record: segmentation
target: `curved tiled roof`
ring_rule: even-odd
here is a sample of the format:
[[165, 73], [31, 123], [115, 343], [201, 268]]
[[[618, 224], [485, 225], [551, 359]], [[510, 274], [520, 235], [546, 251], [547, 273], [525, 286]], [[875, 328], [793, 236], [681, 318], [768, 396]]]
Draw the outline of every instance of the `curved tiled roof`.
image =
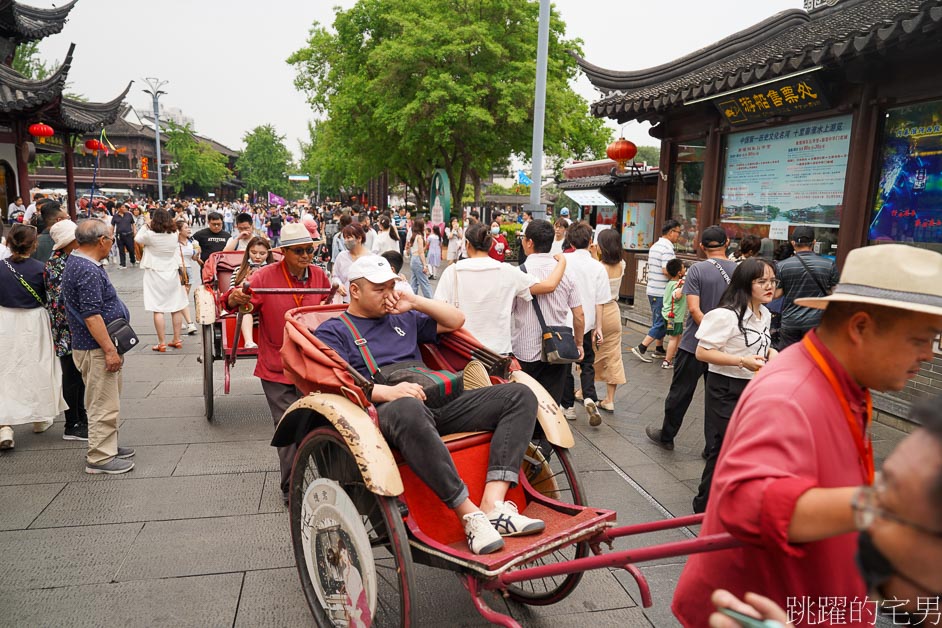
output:
[[35, 41], [60, 32], [63, 28], [70, 12], [78, 0], [72, 0], [60, 6], [46, 9], [20, 4], [14, 0], [0, 0], [0, 35], [8, 37], [18, 42]]
[[66, 84], [67, 76], [71, 66], [74, 44], [72, 44], [63, 62], [57, 70], [46, 78], [41, 80], [34, 80], [26, 78], [8, 66], [0, 64], [0, 112], [8, 112], [29, 110], [51, 102], [60, 95]]
[[641, 71], [621, 72], [602, 69], [576, 56], [581, 68], [604, 97], [592, 105], [592, 113], [597, 116], [614, 118], [621, 122], [652, 117], [658, 113], [691, 101], [818, 66], [833, 65], [907, 41], [934, 37], [937, 42], [942, 28], [942, 0], [845, 0], [836, 6], [809, 14], [801, 10], [785, 11], [716, 43], [670, 63]]
[[120, 95], [108, 103], [96, 103], [80, 101], [63, 97], [60, 104], [58, 114], [65, 127], [69, 130], [80, 132], [89, 132], [98, 130], [114, 122], [117, 118], [123, 102], [133, 83], [133, 80]]

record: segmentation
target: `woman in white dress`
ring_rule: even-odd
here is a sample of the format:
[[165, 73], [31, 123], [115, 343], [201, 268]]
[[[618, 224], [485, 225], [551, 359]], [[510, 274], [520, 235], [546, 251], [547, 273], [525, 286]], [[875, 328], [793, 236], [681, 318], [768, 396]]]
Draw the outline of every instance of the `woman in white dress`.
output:
[[[167, 210], [158, 208], [152, 212], [150, 225], [138, 232], [134, 240], [145, 249], [140, 268], [144, 270], [143, 287], [144, 307], [146, 311], [152, 312], [159, 343], [151, 347], [154, 351], [165, 352], [167, 347], [182, 348], [181, 334], [183, 317], [183, 310], [187, 305], [187, 296], [181, 282], [179, 270], [182, 264], [180, 244], [176, 226]], [[165, 312], [171, 312], [173, 335], [173, 340], [169, 343], [165, 343]]]
[[461, 259], [464, 248], [464, 230], [461, 226], [459, 219], [456, 217], [451, 217], [451, 227], [446, 229], [446, 236], [448, 240], [446, 255], [446, 268]]
[[399, 244], [398, 233], [394, 225], [388, 216], [382, 216], [379, 221], [379, 229], [374, 239], [371, 251], [373, 254], [380, 255], [388, 251], [399, 251]]
[[37, 248], [38, 238], [36, 227], [18, 224], [11, 228], [7, 243], [12, 253], [11, 257], [0, 262], [0, 354], [3, 358], [0, 362], [0, 449], [11, 449], [15, 446], [12, 426], [32, 424], [34, 432], [45, 432], [53, 423], [54, 418], [67, 408], [62, 396], [60, 364], [56, 355], [48, 312], [45, 308], [46, 295], [43, 277], [44, 264], [29, 257]]

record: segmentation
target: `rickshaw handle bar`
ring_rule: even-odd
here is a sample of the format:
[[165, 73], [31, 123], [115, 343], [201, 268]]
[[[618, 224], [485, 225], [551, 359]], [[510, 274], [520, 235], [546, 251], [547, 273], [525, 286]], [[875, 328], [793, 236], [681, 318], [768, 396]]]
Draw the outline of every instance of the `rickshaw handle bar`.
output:
[[558, 563], [527, 568], [500, 574], [496, 579], [481, 583], [483, 588], [492, 589], [500, 589], [512, 584], [523, 581], [579, 573], [602, 568], [624, 568], [630, 564], [648, 561], [733, 548], [739, 546], [743, 543], [728, 533], [721, 533], [698, 538], [605, 554]]
[[701, 524], [704, 517], [703, 513], [662, 520], [607, 529], [598, 536], [593, 539], [593, 542], [603, 542], [622, 537], [638, 534], [642, 534], [671, 529]]
[[327, 288], [250, 288], [247, 294], [257, 293], [258, 294], [273, 294], [277, 295], [294, 294], [330, 294], [331, 289]]

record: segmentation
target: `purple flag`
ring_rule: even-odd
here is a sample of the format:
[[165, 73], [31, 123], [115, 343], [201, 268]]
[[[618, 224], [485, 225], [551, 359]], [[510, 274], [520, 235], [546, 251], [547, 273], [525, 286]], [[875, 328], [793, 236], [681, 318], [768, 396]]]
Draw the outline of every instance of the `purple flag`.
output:
[[268, 191], [268, 200], [269, 204], [273, 204], [275, 205], [282, 206], [286, 205], [286, 200], [283, 198]]

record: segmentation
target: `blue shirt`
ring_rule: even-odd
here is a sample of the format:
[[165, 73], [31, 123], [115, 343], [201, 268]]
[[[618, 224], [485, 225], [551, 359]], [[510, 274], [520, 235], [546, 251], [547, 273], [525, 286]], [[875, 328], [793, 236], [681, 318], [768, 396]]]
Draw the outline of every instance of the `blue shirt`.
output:
[[[421, 361], [419, 344], [437, 342], [437, 324], [434, 319], [422, 313], [412, 310], [403, 314], [392, 314], [376, 319], [364, 318], [348, 314], [361, 336], [367, 340], [367, 346], [380, 369], [384, 366], [409, 361]], [[332, 318], [321, 324], [315, 331], [315, 336], [332, 348], [349, 364], [368, 379], [372, 380], [372, 375], [366, 365], [349, 329], [343, 321], [338, 318]]]
[[131, 320], [128, 309], [118, 296], [115, 289], [102, 265], [77, 251], [69, 255], [61, 279], [61, 295], [66, 307], [66, 312], [74, 350], [91, 350], [101, 348], [88, 329], [84, 319], [96, 315], [102, 315], [105, 325], [120, 318]]

